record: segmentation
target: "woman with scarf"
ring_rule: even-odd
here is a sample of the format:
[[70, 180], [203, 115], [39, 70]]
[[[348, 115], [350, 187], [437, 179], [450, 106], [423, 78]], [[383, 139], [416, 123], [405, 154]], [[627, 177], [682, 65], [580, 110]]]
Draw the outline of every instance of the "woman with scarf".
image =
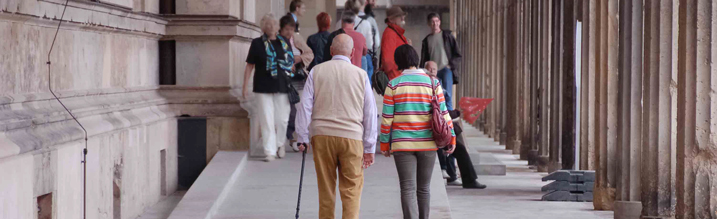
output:
[[243, 99], [247, 98], [248, 84], [252, 71], [256, 72], [253, 79], [253, 92], [256, 99], [258, 114], [256, 118], [260, 124], [261, 138], [265, 156], [262, 158], [267, 162], [275, 160], [276, 156], [283, 157], [285, 149], [283, 147], [286, 143], [286, 129], [288, 124], [290, 109], [288, 94], [290, 82], [294, 76], [292, 69], [295, 60], [289, 38], [294, 34], [295, 23], [292, 18], [282, 22], [286, 22], [278, 35], [279, 26], [272, 14], [267, 14], [261, 19], [262, 36], [252, 40], [246, 62], [243, 90]]

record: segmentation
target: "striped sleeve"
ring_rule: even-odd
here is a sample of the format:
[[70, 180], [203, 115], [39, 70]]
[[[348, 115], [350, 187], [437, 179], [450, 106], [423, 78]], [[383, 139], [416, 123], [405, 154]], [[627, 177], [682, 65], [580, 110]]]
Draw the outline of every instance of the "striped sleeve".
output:
[[384, 96], [382, 118], [380, 134], [380, 141], [381, 151], [390, 151], [390, 134], [394, 116], [394, 87], [389, 83], [385, 91]]

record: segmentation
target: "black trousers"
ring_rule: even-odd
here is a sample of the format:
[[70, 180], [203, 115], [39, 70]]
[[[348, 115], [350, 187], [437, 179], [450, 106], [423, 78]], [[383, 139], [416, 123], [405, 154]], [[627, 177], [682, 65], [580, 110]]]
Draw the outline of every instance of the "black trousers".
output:
[[463, 183], [463, 187], [469, 186], [474, 184], [477, 179], [477, 175], [472, 162], [470, 158], [469, 154], [465, 145], [465, 141], [462, 135], [462, 128], [460, 123], [454, 123], [454, 130], [456, 134], [456, 148], [452, 155], [457, 161], [459, 169], [461, 173]]
[[295, 123], [297, 110], [295, 104], [290, 104], [290, 115], [287, 128], [286, 136], [288, 140], [293, 140], [293, 135], [295, 131]]
[[446, 171], [450, 178], [449, 177], [448, 181], [451, 182], [457, 179], [457, 176], [455, 164], [455, 158], [451, 155], [446, 155], [445, 149], [438, 149], [437, 152], [437, 158], [441, 167], [441, 169]]

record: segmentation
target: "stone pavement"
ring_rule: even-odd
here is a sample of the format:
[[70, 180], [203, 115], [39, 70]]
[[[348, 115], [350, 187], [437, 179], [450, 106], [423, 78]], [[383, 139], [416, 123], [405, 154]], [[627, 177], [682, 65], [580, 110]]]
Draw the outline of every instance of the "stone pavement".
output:
[[613, 211], [593, 211], [592, 202], [550, 202], [540, 201], [542, 196], [541, 187], [550, 182], [542, 182], [541, 178], [548, 173], [539, 173], [529, 168], [526, 161], [519, 160], [517, 155], [513, 155], [502, 146], [487, 137], [474, 128], [464, 124], [467, 143], [471, 152], [491, 153], [503, 163], [507, 165], [507, 174], [503, 176], [479, 176], [479, 181], [489, 186], [484, 190], [468, 190], [457, 187], [446, 187], [451, 207], [451, 212], [454, 219], [493, 219], [498, 218], [502, 219], [525, 218], [565, 219], [612, 218]]
[[[267, 163], [260, 161], [249, 160], [241, 174], [216, 214], [213, 218], [218, 219], [241, 218], [251, 219], [256, 218], [294, 218], [295, 213], [301, 164], [301, 157], [300, 153], [287, 152], [287, 157]], [[365, 180], [360, 213], [360, 218], [402, 218], [398, 177], [393, 159], [377, 155], [375, 164], [365, 171]], [[317, 183], [313, 160], [310, 152], [307, 157], [301, 206], [300, 218], [318, 218], [318, 200]], [[431, 189], [431, 218], [451, 218], [445, 186], [440, 173], [440, 167], [436, 161]], [[336, 216], [340, 219], [341, 211], [341, 204], [337, 188]]]

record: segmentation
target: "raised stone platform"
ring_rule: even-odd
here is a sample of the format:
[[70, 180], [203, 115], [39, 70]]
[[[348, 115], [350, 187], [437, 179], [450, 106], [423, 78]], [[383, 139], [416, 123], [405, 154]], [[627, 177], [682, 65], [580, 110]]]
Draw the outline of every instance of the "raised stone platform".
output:
[[478, 175], [506, 175], [506, 165], [499, 160], [495, 158], [493, 154], [488, 153], [469, 152], [471, 160], [474, 164], [474, 169]]
[[[293, 218], [295, 213], [301, 162], [301, 153], [288, 152], [286, 158], [267, 163], [245, 158], [243, 152], [221, 152], [216, 155], [168, 218], [211, 218], [218, 219], [241, 218]], [[365, 171], [365, 180], [360, 214], [361, 218], [402, 218], [399, 182], [393, 158], [376, 156], [376, 164]], [[307, 156], [300, 218], [318, 218], [318, 196], [316, 176], [312, 157], [310, 152]], [[444, 181], [441, 177], [440, 166], [435, 162], [431, 187], [431, 218], [452, 218]], [[168, 215], [174, 201], [167, 198], [166, 203], [162, 202], [143, 214], [141, 218], [166, 218], [161, 215]], [[341, 211], [341, 201], [337, 191], [336, 216], [340, 219]]]
[[169, 219], [187, 219], [210, 218], [217, 213], [219, 207], [227, 196], [234, 185], [247, 162], [247, 152], [238, 152], [220, 151], [214, 157], [207, 167], [203, 170], [199, 177], [194, 183], [178, 204], [169, 217]]

